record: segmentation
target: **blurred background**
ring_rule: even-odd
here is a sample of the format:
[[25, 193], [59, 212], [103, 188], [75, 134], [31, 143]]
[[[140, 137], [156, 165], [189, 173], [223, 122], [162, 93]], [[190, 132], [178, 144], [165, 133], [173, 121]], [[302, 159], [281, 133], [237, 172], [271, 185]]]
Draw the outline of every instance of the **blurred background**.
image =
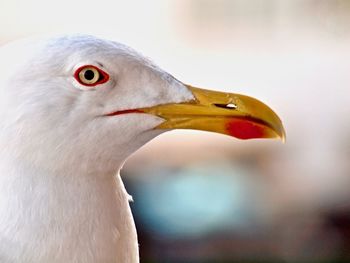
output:
[[0, 0], [0, 43], [27, 36], [50, 33], [88, 33], [125, 43], [140, 51], [183, 82], [201, 87], [251, 95], [269, 104], [282, 117], [287, 133], [287, 143], [266, 140], [241, 141], [222, 135], [191, 131], [174, 131], [160, 136], [133, 155], [121, 172], [129, 192], [135, 198], [132, 206], [140, 239], [141, 262], [336, 262], [350, 262], [350, 0], [206, 0], [90, 1]]

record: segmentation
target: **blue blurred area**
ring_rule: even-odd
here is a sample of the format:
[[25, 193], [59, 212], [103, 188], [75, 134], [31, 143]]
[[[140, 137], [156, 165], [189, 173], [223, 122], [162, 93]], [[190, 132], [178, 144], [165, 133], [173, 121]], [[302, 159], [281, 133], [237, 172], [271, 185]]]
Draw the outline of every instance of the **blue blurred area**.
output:
[[228, 229], [237, 231], [252, 224], [254, 204], [250, 204], [254, 192], [250, 192], [251, 190], [249, 178], [244, 170], [237, 167], [230, 166], [224, 163], [218, 163], [214, 164], [200, 164], [175, 170], [159, 169], [144, 171], [143, 177], [148, 179], [135, 183], [134, 192], [135, 208], [144, 226], [148, 228], [155, 234], [169, 237], [187, 237], [185, 238], [205, 236], [214, 232], [224, 232]]
[[296, 262], [323, 262], [327, 257], [327, 262], [347, 262], [350, 240], [350, 206], [337, 207], [333, 210], [315, 210], [311, 207], [306, 210], [291, 206], [277, 208], [289, 198], [286, 192], [279, 196], [281, 204], [272, 199], [274, 188], [279, 187], [268, 172], [272, 163], [276, 158], [269, 149], [253, 149], [238, 155], [231, 154], [233, 160], [218, 157], [211, 162], [198, 160], [180, 166], [163, 163], [145, 165], [139, 170], [127, 169], [124, 173], [127, 189], [134, 198], [132, 209], [136, 220], [141, 246], [141, 257], [153, 262], [263, 262], [280, 262], [287, 259]]

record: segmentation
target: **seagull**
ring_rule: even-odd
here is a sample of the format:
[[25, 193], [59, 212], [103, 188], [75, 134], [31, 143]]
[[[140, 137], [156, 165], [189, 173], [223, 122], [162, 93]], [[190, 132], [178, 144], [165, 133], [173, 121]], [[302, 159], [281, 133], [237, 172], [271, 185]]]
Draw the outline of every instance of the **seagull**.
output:
[[0, 261], [6, 263], [64, 263], [68, 262], [95, 263], [139, 263], [137, 234], [129, 204], [131, 200], [123, 184], [119, 172], [128, 156], [152, 139], [164, 132], [173, 129], [195, 129], [220, 133], [242, 139], [265, 138], [286, 138], [281, 120], [268, 106], [253, 98], [243, 95], [206, 90], [184, 84], [129, 47], [116, 42], [86, 35], [66, 35], [46, 38], [14, 41], [0, 48], [0, 196]]

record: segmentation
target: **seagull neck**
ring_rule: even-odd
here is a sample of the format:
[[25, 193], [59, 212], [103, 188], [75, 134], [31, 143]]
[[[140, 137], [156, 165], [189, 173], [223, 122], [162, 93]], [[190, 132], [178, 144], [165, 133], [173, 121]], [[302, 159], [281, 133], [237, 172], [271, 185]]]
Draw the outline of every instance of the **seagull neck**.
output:
[[[117, 191], [126, 191], [120, 177], [119, 172], [123, 164], [123, 162], [114, 165], [113, 169], [109, 167], [104, 169], [102, 166], [92, 169], [92, 165], [82, 161], [77, 165], [73, 166], [68, 163], [64, 166], [60, 165], [53, 167], [46, 165], [38, 165], [33, 162], [29, 162], [26, 160], [15, 158], [5, 158], [0, 158], [0, 178], [4, 178], [9, 177], [21, 184], [21, 185], [30, 187], [32, 192], [35, 194], [34, 187], [41, 185], [48, 189], [51, 187], [58, 188], [63, 187], [67, 193], [70, 189], [75, 193], [80, 189], [90, 186], [95, 187], [105, 185], [106, 188], [112, 188]], [[52, 191], [47, 194], [53, 195], [56, 191]], [[118, 182], [117, 184], [112, 182]]]
[[[2, 216], [2, 223], [0, 227], [0, 243], [6, 242], [14, 236], [18, 237], [18, 241], [7, 244], [17, 250], [21, 250], [19, 254], [33, 253], [27, 248], [53, 248], [59, 246], [63, 249], [56, 253], [62, 253], [59, 257], [68, 259], [61, 262], [70, 262], [74, 257], [82, 259], [92, 256], [84, 262], [114, 262], [115, 258], [120, 258], [122, 262], [138, 262], [137, 236], [129, 204], [130, 197], [127, 193], [119, 174], [110, 174], [103, 176], [93, 176], [93, 174], [86, 174], [83, 168], [78, 175], [76, 170], [66, 170], [65, 175], [57, 171], [49, 171], [45, 169], [39, 169], [33, 164], [27, 164], [5, 158], [0, 160], [0, 216]], [[133, 251], [132, 258], [123, 258], [123, 251]], [[48, 263], [53, 256], [47, 254]], [[15, 229], [11, 233], [6, 229]], [[92, 251], [87, 256], [86, 251]], [[38, 260], [32, 262], [43, 262]]]

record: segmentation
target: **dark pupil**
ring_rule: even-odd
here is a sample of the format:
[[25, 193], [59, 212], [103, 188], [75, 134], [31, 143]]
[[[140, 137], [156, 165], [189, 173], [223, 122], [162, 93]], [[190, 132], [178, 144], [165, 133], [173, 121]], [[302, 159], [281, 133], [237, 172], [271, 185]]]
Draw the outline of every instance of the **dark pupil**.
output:
[[88, 80], [92, 80], [94, 78], [95, 74], [92, 70], [86, 70], [84, 74], [85, 79]]

